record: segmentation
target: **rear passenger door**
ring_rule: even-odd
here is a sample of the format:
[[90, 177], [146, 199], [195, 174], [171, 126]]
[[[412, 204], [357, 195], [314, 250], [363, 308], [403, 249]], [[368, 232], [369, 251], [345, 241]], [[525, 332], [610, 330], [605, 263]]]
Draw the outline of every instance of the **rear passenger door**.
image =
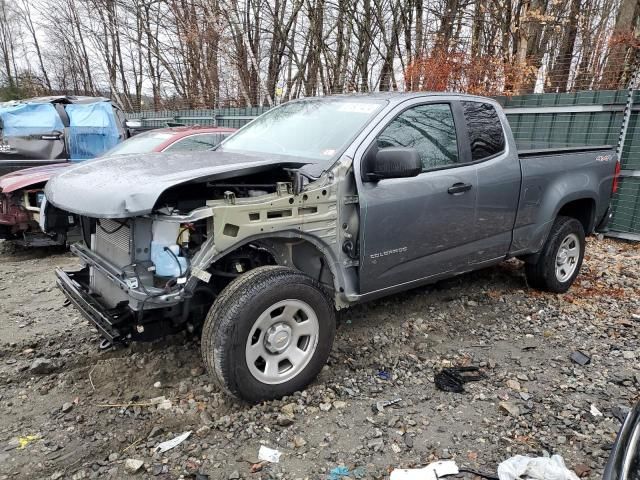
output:
[[464, 120], [459, 102], [420, 103], [415, 101], [413, 105], [398, 108], [398, 113], [377, 133], [364, 154], [361, 163], [364, 167], [378, 149], [389, 147], [410, 147], [417, 150], [422, 161], [422, 173], [415, 177], [407, 178], [384, 179], [376, 182], [364, 182], [359, 190], [361, 210], [361, 258], [360, 285], [362, 293], [370, 293], [406, 283], [466, 269], [471, 246], [476, 239], [475, 225], [476, 205], [476, 165], [468, 165], [469, 155], [468, 142], [460, 141], [460, 133], [464, 131]]
[[479, 100], [469, 100], [461, 101], [470, 149], [471, 160], [477, 167], [477, 212], [475, 228], [477, 237], [475, 246], [469, 258], [469, 265], [495, 261], [505, 256], [509, 250], [516, 216], [521, 182], [521, 171], [517, 153], [509, 150], [504, 130], [498, 112], [492, 104]]

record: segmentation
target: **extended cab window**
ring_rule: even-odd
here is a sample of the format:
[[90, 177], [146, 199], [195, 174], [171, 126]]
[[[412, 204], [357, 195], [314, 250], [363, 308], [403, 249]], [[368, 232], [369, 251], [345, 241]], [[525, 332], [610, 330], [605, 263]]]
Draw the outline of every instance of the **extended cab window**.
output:
[[462, 104], [471, 146], [472, 161], [476, 161], [493, 156], [501, 152], [505, 149], [505, 139], [503, 129], [497, 113], [494, 107], [490, 104], [478, 102], [467, 102], [463, 101]]
[[449, 104], [429, 104], [412, 107], [406, 110], [393, 120], [377, 138], [377, 145], [380, 149], [390, 147], [409, 147], [417, 150], [421, 158], [423, 171], [454, 164], [458, 161], [458, 152], [456, 131], [452, 112]]

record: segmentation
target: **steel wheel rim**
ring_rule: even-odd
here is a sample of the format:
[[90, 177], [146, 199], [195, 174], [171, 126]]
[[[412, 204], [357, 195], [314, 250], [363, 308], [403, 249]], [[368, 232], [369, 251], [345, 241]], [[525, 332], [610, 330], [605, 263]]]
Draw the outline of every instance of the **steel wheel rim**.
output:
[[257, 319], [251, 328], [246, 342], [245, 353], [246, 364], [253, 377], [263, 383], [272, 385], [284, 383], [297, 376], [306, 367], [316, 351], [319, 334], [319, 323], [316, 313], [307, 303], [299, 300], [288, 299], [276, 303], [265, 310]]
[[574, 273], [577, 267], [580, 254], [580, 242], [578, 237], [576, 234], [572, 233], [565, 237], [561, 243], [556, 255], [555, 266], [556, 277], [559, 282], [566, 282]]

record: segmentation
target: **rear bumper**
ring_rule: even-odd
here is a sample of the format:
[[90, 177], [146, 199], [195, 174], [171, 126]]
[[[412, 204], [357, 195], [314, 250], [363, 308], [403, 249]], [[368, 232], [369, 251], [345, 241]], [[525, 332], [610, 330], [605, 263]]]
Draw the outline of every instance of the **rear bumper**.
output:
[[56, 281], [57, 285], [68, 299], [82, 315], [86, 319], [90, 321], [98, 330], [102, 336], [112, 342], [120, 340], [122, 337], [121, 332], [116, 325], [122, 322], [122, 318], [113, 315], [94, 298], [90, 295], [87, 287], [89, 278], [89, 268], [86, 267], [81, 270], [70, 272], [66, 272], [58, 268], [56, 270]]

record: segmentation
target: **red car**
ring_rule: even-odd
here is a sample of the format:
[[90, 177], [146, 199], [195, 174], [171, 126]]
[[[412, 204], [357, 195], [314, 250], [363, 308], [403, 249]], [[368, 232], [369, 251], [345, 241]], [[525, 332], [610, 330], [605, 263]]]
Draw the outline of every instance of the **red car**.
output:
[[[38, 246], [61, 245], [66, 242], [67, 238], [52, 238], [40, 232], [38, 224], [40, 204], [44, 196], [44, 187], [49, 178], [63, 169], [71, 167], [74, 163], [64, 163], [37, 167], [16, 171], [0, 177], [0, 238], [11, 239], [24, 246]], [[212, 149], [236, 129], [217, 127], [194, 127], [174, 127], [157, 129], [139, 134], [124, 141], [102, 155], [102, 157], [118, 155], [173, 151], [195, 151]]]

